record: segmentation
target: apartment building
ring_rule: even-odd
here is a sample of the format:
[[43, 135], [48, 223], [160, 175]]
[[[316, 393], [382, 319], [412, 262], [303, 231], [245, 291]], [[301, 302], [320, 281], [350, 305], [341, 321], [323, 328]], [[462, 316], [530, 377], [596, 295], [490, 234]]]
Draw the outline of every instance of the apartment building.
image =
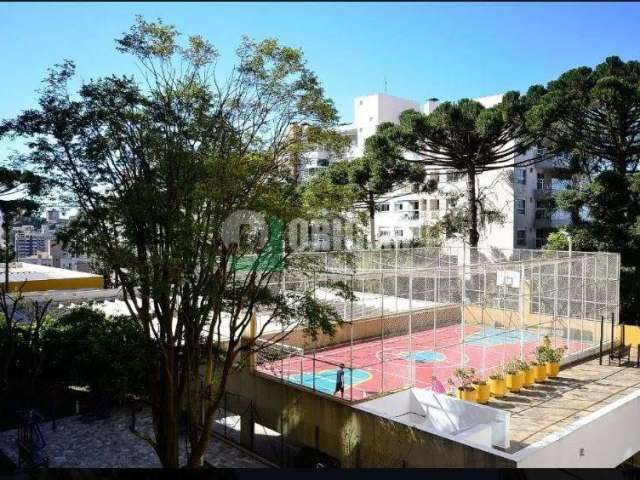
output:
[[[514, 166], [482, 173], [477, 178], [477, 189], [487, 206], [502, 213], [501, 222], [484, 225], [481, 229], [479, 246], [502, 248], [540, 248], [549, 232], [567, 223], [569, 219], [565, 213], [549, 214], [545, 206], [545, 200], [564, 185], [553, 177], [554, 158], [549, 158], [542, 162], [520, 167]], [[459, 174], [434, 167], [428, 170], [428, 180], [437, 183], [437, 190], [433, 193], [417, 192], [410, 186], [402, 186], [379, 199], [378, 211], [375, 217], [375, 228], [377, 240], [380, 244], [403, 244], [421, 238], [422, 227], [436, 221], [449, 210], [465, 199], [466, 177]], [[353, 123], [339, 126], [339, 131], [351, 139], [350, 146], [344, 158], [351, 159], [362, 155], [366, 139], [375, 133], [378, 125], [384, 122], [398, 122], [400, 114], [407, 109], [415, 109], [429, 114], [440, 104], [437, 99], [431, 98], [422, 103], [385, 94], [378, 93], [353, 99]], [[305, 179], [338, 159], [326, 152], [318, 151], [308, 155], [300, 165], [301, 179]], [[502, 100], [502, 93], [475, 99], [486, 107], [494, 106]], [[535, 148], [513, 160], [516, 165], [544, 152]], [[453, 246], [460, 243], [460, 239], [450, 238], [447, 242]]]
[[50, 209], [45, 214], [42, 225], [38, 228], [30, 224], [13, 227], [13, 239], [16, 259], [26, 263], [78, 271], [90, 272], [89, 259], [83, 255], [77, 256], [64, 249], [61, 244], [57, 242], [56, 236], [57, 230], [67, 225], [69, 220], [61, 217], [58, 209]]
[[22, 225], [13, 229], [15, 254], [18, 259], [36, 255], [40, 252], [49, 251], [51, 242], [54, 240], [55, 234], [47, 225], [43, 225], [39, 230], [32, 225]]

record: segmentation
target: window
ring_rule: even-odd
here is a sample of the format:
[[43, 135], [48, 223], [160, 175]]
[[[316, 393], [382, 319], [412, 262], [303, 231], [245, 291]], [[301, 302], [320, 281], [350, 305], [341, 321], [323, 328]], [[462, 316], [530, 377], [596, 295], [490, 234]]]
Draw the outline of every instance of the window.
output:
[[526, 244], [526, 231], [524, 230], [517, 230], [516, 235], [516, 245], [521, 246], [527, 245]]
[[537, 181], [536, 188], [539, 190], [543, 190], [544, 188], [544, 174], [540, 173], [538, 173], [537, 176]]
[[394, 236], [397, 237], [403, 237], [403, 229], [401, 228], [396, 227], [394, 231]]
[[373, 117], [369, 117], [369, 121], [372, 122], [373, 122]]
[[515, 172], [516, 182], [517, 184], [526, 185], [526, 170], [524, 169], [516, 169]]
[[399, 202], [397, 203], [395, 203], [394, 208], [395, 211], [402, 211], [403, 209], [403, 203]]
[[379, 228], [378, 232], [378, 236], [381, 237], [385, 237], [389, 236], [390, 232], [389, 229], [385, 228]]
[[525, 200], [523, 199], [516, 199], [516, 212], [523, 215], [525, 214], [526, 204]]
[[417, 201], [410, 201], [409, 203], [413, 210], [418, 210], [419, 208], [419, 202]]
[[388, 212], [390, 209], [390, 207], [388, 203], [378, 204], [378, 210], [381, 212]]
[[461, 179], [462, 175], [462, 173], [458, 172], [448, 172], [446, 176], [448, 182], [456, 182]]
[[538, 145], [536, 149], [536, 154], [537, 156], [541, 156], [545, 154], [545, 150], [543, 146], [539, 145]]
[[429, 200], [430, 210], [432, 211], [436, 211], [440, 209], [440, 204], [439, 199], [431, 199]]

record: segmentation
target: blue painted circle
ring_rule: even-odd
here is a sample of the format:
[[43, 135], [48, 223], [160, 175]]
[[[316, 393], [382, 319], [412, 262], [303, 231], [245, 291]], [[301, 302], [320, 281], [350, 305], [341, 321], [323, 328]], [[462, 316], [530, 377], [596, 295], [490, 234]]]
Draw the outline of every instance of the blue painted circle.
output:
[[[329, 394], [333, 394], [335, 389], [338, 369], [330, 369], [315, 372], [315, 380], [313, 372], [304, 372], [302, 375], [298, 374], [290, 375], [286, 378], [289, 382], [309, 388]], [[351, 386], [353, 380], [353, 387], [371, 378], [371, 374], [365, 370], [356, 368], [353, 369], [345, 368], [344, 373], [344, 385], [345, 389]]]
[[503, 329], [491, 327], [488, 327], [483, 331], [476, 332], [465, 339], [465, 343], [477, 346], [488, 347], [517, 344], [521, 342], [534, 342], [538, 340], [538, 334], [524, 330], [518, 330], [508, 331]]
[[424, 351], [406, 352], [400, 355], [407, 360], [412, 360], [416, 362], [423, 363], [429, 363], [440, 362], [445, 361], [447, 357], [443, 353], [431, 350], [422, 350]]

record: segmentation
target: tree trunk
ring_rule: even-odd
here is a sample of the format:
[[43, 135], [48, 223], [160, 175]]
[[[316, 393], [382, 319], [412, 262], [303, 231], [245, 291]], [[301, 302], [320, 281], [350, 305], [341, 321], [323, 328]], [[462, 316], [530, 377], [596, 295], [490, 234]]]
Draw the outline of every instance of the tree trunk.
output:
[[369, 194], [367, 203], [369, 215], [370, 237], [370, 249], [375, 249], [376, 244], [375, 233], [375, 202], [373, 194]]
[[152, 392], [153, 400], [153, 416], [156, 441], [155, 449], [160, 461], [165, 468], [179, 468], [179, 454], [178, 417], [179, 412], [178, 403], [174, 390], [174, 379], [178, 372], [173, 368], [175, 364], [169, 348], [167, 351], [167, 359], [161, 358], [157, 366], [156, 379]]
[[476, 190], [476, 175], [474, 170], [469, 170], [467, 174], [467, 193], [469, 204], [469, 246], [472, 248], [477, 248], [479, 240], [478, 223], [477, 193]]
[[156, 452], [164, 468], [179, 468], [178, 449], [179, 444], [178, 435], [177, 411], [171, 405], [161, 406], [161, 411], [157, 411], [158, 430], [156, 436]]

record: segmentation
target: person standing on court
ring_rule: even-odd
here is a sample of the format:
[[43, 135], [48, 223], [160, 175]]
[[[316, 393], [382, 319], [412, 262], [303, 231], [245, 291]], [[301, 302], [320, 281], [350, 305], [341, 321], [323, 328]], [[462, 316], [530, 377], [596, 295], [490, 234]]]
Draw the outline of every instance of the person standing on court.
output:
[[334, 393], [334, 396], [339, 390], [341, 393], [341, 397], [344, 398], [344, 363], [341, 363], [337, 372], [336, 381], [336, 385]]

